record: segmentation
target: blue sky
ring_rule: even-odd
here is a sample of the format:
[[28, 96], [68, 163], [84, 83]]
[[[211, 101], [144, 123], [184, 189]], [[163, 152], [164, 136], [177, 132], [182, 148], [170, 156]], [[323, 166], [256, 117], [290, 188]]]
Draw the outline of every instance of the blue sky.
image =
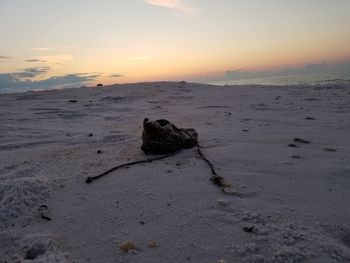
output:
[[[218, 77], [230, 71], [260, 72], [276, 71], [289, 67], [302, 67], [307, 64], [317, 64], [325, 62], [330, 65], [343, 64], [350, 60], [350, 0], [217, 0], [74, 0], [70, 1], [54, 0], [1, 0], [0, 5], [0, 32], [1, 36], [0, 51], [0, 89], [11, 88], [26, 89], [45, 88], [60, 85], [76, 85], [99, 82], [107, 83], [164, 80], [194, 79], [206, 76]], [[29, 76], [28, 71], [36, 72]]]

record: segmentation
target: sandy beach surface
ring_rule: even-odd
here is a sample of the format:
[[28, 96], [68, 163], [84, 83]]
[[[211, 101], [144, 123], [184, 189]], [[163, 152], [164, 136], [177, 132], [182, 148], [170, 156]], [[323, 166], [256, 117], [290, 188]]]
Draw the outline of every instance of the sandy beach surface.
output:
[[[199, 262], [204, 263], [231, 262], [350, 262], [350, 86], [228, 86], [222, 87], [181, 82], [157, 82], [0, 95], [0, 262], [133, 262], [138, 263]], [[241, 194], [228, 196], [210, 182], [210, 170], [194, 149], [184, 150], [171, 158], [118, 170], [90, 184], [85, 183], [86, 177], [99, 174], [114, 166], [147, 157], [141, 150], [142, 121], [146, 117], [153, 119], [167, 119], [180, 127], [189, 127], [197, 130], [202, 151], [213, 162], [218, 172]], [[119, 247], [124, 240], [131, 240], [137, 248], [125, 253]], [[304, 139], [310, 143], [300, 142], [294, 138]]]

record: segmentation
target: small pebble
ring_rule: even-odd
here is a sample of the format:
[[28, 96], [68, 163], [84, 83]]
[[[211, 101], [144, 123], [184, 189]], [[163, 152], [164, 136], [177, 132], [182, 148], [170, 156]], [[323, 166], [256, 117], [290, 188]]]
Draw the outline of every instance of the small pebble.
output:
[[326, 147], [322, 149], [325, 151], [332, 152], [336, 152], [337, 150], [333, 148]]
[[97, 150], [97, 154], [101, 154], [103, 152], [101, 150]]
[[242, 228], [244, 229], [243, 230], [248, 233], [252, 233], [255, 228], [255, 226], [248, 226], [250, 227], [246, 226]]
[[154, 248], [158, 247], [158, 243], [156, 241], [152, 240], [151, 239], [148, 243], [148, 245], [150, 248]]
[[42, 212], [41, 212], [40, 216], [42, 217], [40, 218], [50, 221], [52, 220], [48, 211], [46, 210]]
[[309, 142], [311, 141], [304, 140], [306, 139], [298, 138], [294, 138], [294, 142], [302, 143], [307, 144], [311, 143]]
[[136, 250], [136, 247], [133, 241], [127, 240], [125, 241], [123, 241], [120, 245], [120, 249], [125, 252], [128, 252], [132, 250]]
[[91, 133], [86, 136], [88, 137], [93, 137], [93, 133]]
[[237, 190], [232, 187], [224, 187], [223, 190], [224, 193], [228, 194], [232, 194], [233, 195], [237, 194]]

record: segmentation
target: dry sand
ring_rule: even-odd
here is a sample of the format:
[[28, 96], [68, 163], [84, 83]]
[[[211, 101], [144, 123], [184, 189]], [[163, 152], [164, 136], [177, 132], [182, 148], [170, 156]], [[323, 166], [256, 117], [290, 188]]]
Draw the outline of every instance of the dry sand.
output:
[[[254, 86], [219, 87], [199, 84], [162, 82], [119, 85], [102, 87], [59, 90], [0, 95], [0, 262], [163, 262], [255, 262], [350, 262], [350, 86], [292, 86], [288, 87]], [[203, 151], [216, 167], [220, 175], [224, 177], [243, 195], [239, 197], [224, 194], [209, 181], [210, 171], [194, 149], [186, 150], [171, 158], [147, 164], [138, 165], [116, 171], [90, 185], [84, 183], [86, 177], [96, 175], [116, 165], [145, 158], [140, 149], [141, 143], [142, 121], [146, 117], [153, 119], [166, 118], [181, 127], [197, 128]], [[132, 240], [138, 249], [127, 253], [119, 250], [119, 244], [126, 240]], [[45, 214], [53, 220], [49, 221], [40, 217], [40, 205], [49, 207]], [[296, 137], [311, 141], [307, 144], [292, 141]]]

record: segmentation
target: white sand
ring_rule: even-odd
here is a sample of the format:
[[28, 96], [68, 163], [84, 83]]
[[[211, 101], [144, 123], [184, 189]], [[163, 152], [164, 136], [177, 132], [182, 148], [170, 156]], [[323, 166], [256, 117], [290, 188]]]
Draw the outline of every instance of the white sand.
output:
[[[162, 82], [111, 86], [100, 88], [85, 88], [0, 95], [0, 262], [163, 262], [248, 262], [350, 262], [350, 86], [295, 87], [219, 87], [195, 84]], [[186, 150], [171, 158], [116, 171], [90, 185], [84, 183], [85, 177], [96, 175], [116, 165], [146, 157], [140, 150], [142, 123], [144, 116], [152, 119], [165, 118], [182, 127], [197, 128], [203, 151], [216, 167], [219, 173], [246, 196], [241, 197], [225, 195], [209, 181], [210, 171], [193, 149]], [[124, 254], [118, 247], [123, 240], [133, 240], [140, 250]], [[47, 204], [52, 222], [41, 219], [38, 207]], [[310, 140], [310, 144], [295, 143], [299, 148], [288, 147], [295, 137]], [[148, 245], [149, 240], [157, 241], [158, 247], [151, 249]], [[242, 228], [254, 226], [252, 233], [246, 232]], [[325, 151], [324, 147], [335, 148], [335, 152]], [[35, 260], [23, 260], [27, 256]], [[74, 98], [78, 103], [68, 102]]]

